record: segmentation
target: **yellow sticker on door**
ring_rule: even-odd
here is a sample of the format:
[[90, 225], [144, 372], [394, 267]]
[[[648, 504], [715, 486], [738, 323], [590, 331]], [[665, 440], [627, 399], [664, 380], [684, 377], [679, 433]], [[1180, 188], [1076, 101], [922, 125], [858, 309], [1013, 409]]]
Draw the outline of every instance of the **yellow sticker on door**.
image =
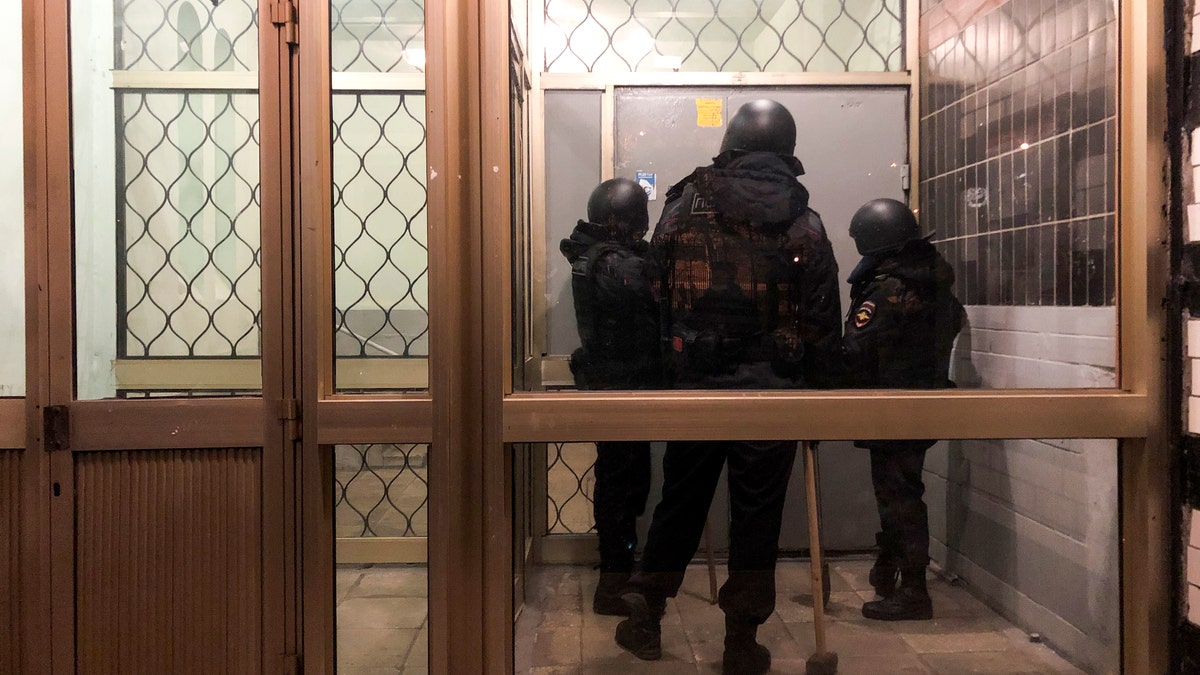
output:
[[697, 118], [697, 127], [719, 127], [723, 126], [722, 115], [723, 99], [710, 99], [696, 98]]

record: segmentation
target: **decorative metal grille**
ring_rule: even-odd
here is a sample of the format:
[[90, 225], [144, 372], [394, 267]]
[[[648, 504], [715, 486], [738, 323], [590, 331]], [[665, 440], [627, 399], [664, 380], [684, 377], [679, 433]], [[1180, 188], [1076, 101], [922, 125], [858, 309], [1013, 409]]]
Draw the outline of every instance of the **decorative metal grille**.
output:
[[118, 140], [117, 238], [125, 259], [119, 263], [118, 292], [118, 354], [124, 357], [175, 356], [249, 357], [259, 354], [260, 290], [258, 96], [250, 93], [210, 92], [167, 93], [125, 90], [117, 96]]
[[122, 70], [178, 71], [254, 71], [258, 69], [257, 8], [256, 0], [115, 0], [115, 69]]
[[428, 537], [427, 513], [428, 495], [428, 446], [420, 444], [335, 445], [335, 517], [336, 537]]
[[420, 0], [336, 0], [332, 3], [331, 52], [334, 72], [424, 72], [425, 57], [424, 46], [424, 2]]
[[338, 356], [423, 356], [428, 354], [428, 303], [427, 192], [425, 182], [426, 153], [425, 98], [423, 93], [356, 94], [334, 95], [334, 230], [335, 314]]
[[753, 3], [742, 0], [545, 0], [545, 68], [547, 72], [629, 72], [654, 71], [737, 72], [794, 72], [895, 71], [902, 68], [902, 0], [848, 0], [817, 2], [798, 0], [765, 0]]
[[596, 457], [595, 443], [554, 443], [547, 446], [547, 525], [549, 534], [576, 534], [594, 531], [593, 502], [594, 476], [593, 468]]

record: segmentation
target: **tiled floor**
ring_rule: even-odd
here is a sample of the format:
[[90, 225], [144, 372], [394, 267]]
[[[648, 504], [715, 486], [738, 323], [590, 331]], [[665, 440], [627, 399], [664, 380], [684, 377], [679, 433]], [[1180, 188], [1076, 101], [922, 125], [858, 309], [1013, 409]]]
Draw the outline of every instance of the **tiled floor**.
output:
[[[1031, 643], [1027, 634], [1010, 625], [963, 590], [931, 576], [930, 591], [934, 599], [934, 621], [880, 622], [861, 618], [861, 603], [874, 597], [867, 580], [870, 560], [833, 561], [832, 594], [827, 613], [827, 647], [839, 655], [838, 673], [846, 675], [995, 673], [1007, 675], [1030, 673], [1082, 673], [1044, 645]], [[589, 608], [597, 574], [588, 568], [559, 566], [539, 569], [529, 581], [529, 597], [516, 627], [516, 672], [546, 675], [665, 673], [719, 674], [724, 628], [722, 611], [710, 603], [707, 570], [699, 566], [690, 570], [679, 598], [669, 603], [663, 625], [663, 659], [646, 663], [623, 651], [612, 639], [619, 617], [595, 616]], [[773, 673], [804, 674], [806, 659], [813, 653], [815, 644], [807, 562], [781, 562], [777, 576], [778, 596], [775, 614], [759, 631], [759, 639], [773, 654]]]
[[363, 566], [340, 566], [337, 572], [337, 672], [341, 675], [415, 675], [428, 673], [428, 630], [427, 611], [428, 577], [424, 566], [402, 565], [367, 565]]
[[[833, 561], [832, 594], [827, 614], [828, 648], [838, 654], [840, 675], [943, 674], [989, 673], [1006, 675], [1032, 673], [1077, 674], [1082, 672], [1005, 621], [964, 591], [930, 575], [935, 617], [933, 621], [885, 623], [862, 619], [859, 607], [873, 595], [867, 582], [868, 560]], [[586, 566], [553, 566], [536, 569], [528, 580], [528, 598], [515, 628], [516, 672], [542, 675], [680, 673], [712, 675], [719, 672], [723, 645], [723, 614], [710, 602], [707, 569], [698, 566], [689, 572], [681, 595], [669, 604], [663, 627], [663, 659], [643, 663], [614, 644], [613, 633], [620, 617], [594, 616], [589, 607], [597, 573]], [[342, 566], [337, 572], [338, 666], [339, 675], [428, 674], [427, 575], [425, 567], [401, 565]], [[813, 620], [806, 561], [784, 561], [779, 566], [776, 613], [760, 630], [759, 639], [773, 651], [773, 673], [804, 674], [806, 658], [814, 651]]]

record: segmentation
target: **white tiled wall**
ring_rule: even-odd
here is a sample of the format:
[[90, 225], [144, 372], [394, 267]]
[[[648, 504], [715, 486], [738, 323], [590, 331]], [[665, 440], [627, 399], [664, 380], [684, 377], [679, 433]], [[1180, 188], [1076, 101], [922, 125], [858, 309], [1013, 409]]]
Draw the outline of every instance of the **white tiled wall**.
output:
[[[1110, 672], [1119, 655], [1119, 602], [1112, 589], [1118, 587], [1118, 541], [1117, 458], [1115, 441], [1103, 439], [956, 440], [940, 443], [929, 452], [925, 466], [933, 558], [950, 572], [958, 575], [1024, 630], [1041, 633], [1050, 644], [1093, 672]], [[967, 326], [956, 345], [951, 377], [962, 387], [1112, 387], [1115, 383], [1117, 317], [1113, 307], [1027, 307], [969, 306]]]
[[[1185, 405], [1187, 433], [1200, 434], [1200, 351], [1200, 318], [1188, 318], [1185, 327], [1185, 379], [1183, 386], [1187, 396]], [[1200, 625], [1200, 516], [1200, 511], [1192, 509], [1186, 516], [1190, 525], [1183, 530], [1187, 539], [1186, 575], [1187, 583], [1186, 591], [1187, 617], [1192, 624]], [[1189, 204], [1186, 214], [1185, 236], [1188, 242], [1200, 242], [1200, 128], [1191, 132], [1190, 154], [1191, 172], [1184, 171], [1184, 188]], [[1195, 53], [1200, 51], [1200, 2], [1196, 2], [1193, 20], [1191, 51]]]

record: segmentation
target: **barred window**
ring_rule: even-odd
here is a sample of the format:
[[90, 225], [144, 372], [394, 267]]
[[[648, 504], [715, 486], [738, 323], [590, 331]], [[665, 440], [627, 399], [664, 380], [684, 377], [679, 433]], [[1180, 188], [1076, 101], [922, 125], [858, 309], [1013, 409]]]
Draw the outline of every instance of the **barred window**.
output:
[[768, 0], [761, 2], [725, 0], [545, 0], [545, 71], [550, 72], [828, 72], [897, 71], [902, 69], [902, 3], [898, 0], [851, 0], [811, 2], [800, 0]]

